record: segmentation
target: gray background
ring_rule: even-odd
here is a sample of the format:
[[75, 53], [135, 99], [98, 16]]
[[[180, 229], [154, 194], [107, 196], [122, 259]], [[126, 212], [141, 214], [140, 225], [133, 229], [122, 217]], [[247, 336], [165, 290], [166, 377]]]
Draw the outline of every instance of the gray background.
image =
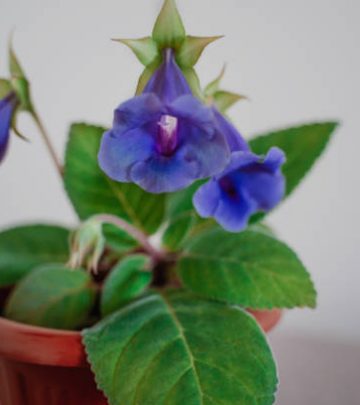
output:
[[[316, 311], [296, 310], [288, 314], [272, 338], [279, 357], [283, 383], [279, 399], [281, 405], [314, 404], [360, 404], [354, 378], [359, 379], [359, 350], [360, 324], [358, 317], [360, 307], [359, 231], [358, 209], [360, 201], [358, 173], [358, 159], [360, 143], [359, 104], [360, 84], [359, 29], [360, 3], [354, 0], [276, 0], [270, 1], [250, 0], [178, 0], [188, 32], [197, 35], [225, 34], [226, 38], [208, 48], [197, 68], [203, 84], [215, 78], [225, 61], [229, 67], [223, 84], [226, 88], [248, 95], [252, 101], [237, 105], [230, 114], [245, 136], [305, 121], [340, 119], [342, 124], [334, 140], [313, 173], [284, 205], [271, 215], [270, 220], [282, 238], [295, 248], [311, 272], [319, 291], [319, 306]], [[126, 48], [110, 41], [110, 37], [137, 37], [149, 34], [161, 0], [101, 1], [87, 0], [0, 0], [0, 70], [3, 77], [6, 73], [6, 44], [9, 32], [15, 27], [15, 47], [32, 82], [34, 97], [59, 152], [63, 152], [68, 124], [78, 120], [107, 125], [111, 122], [113, 107], [132, 95], [141, 67]], [[22, 131], [31, 138], [31, 145], [13, 137], [9, 154], [0, 171], [0, 225], [7, 226], [21, 222], [44, 221], [75, 223], [75, 217], [33, 125], [27, 117], [22, 117], [20, 124]]]

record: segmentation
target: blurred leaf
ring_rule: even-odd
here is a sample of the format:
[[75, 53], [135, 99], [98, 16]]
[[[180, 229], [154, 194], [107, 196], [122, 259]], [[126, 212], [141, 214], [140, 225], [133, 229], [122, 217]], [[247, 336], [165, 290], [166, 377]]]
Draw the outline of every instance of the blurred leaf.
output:
[[69, 258], [69, 247], [68, 245], [69, 231], [62, 227], [46, 225], [27, 225], [6, 230], [0, 233], [0, 287], [13, 285], [37, 266], [48, 263], [65, 263]]
[[241, 95], [234, 93], [233, 93], [226, 91], [218, 91], [213, 95], [214, 102], [216, 106], [221, 113], [224, 113], [238, 101], [246, 99], [246, 96]]
[[166, 294], [154, 293], [131, 304], [103, 320], [101, 323], [83, 332], [83, 339], [88, 357], [98, 385], [104, 392], [111, 404], [135, 404], [212, 405], [216, 404], [269, 405], [273, 403], [277, 382], [276, 367], [265, 337], [254, 318], [239, 308], [216, 302], [201, 300], [181, 290]]
[[95, 292], [91, 284], [91, 278], [89, 274], [82, 270], [71, 270], [61, 265], [47, 265], [35, 270], [22, 280], [15, 288], [10, 296], [5, 309], [5, 316], [15, 321], [38, 326], [61, 329], [75, 329], [83, 325], [89, 315], [94, 303], [95, 297]]
[[71, 130], [66, 152], [64, 180], [67, 192], [79, 216], [83, 220], [96, 214], [104, 213], [116, 215], [122, 218], [148, 233], [152, 233], [157, 230], [163, 219], [165, 207], [165, 195], [158, 195], [147, 193], [137, 186], [133, 184], [115, 182], [106, 176], [99, 167], [97, 157], [104, 128], [83, 124], [73, 124]]
[[0, 79], [0, 100], [6, 97], [12, 90], [11, 84], [9, 80], [4, 79]]
[[217, 229], [200, 235], [186, 247], [183, 255], [178, 264], [178, 271], [184, 286], [199, 295], [254, 309], [289, 308], [307, 306], [313, 308], [316, 304], [316, 293], [309, 275], [301, 262], [293, 251], [283, 243], [266, 234], [249, 230], [238, 234], [233, 234]]
[[317, 159], [321, 156], [333, 133], [338, 125], [336, 122], [324, 122], [322, 123], [314, 123], [273, 132], [253, 138], [250, 142], [250, 146], [255, 153], [265, 155], [271, 147], [276, 146], [285, 152], [287, 160], [283, 167], [283, 172], [286, 179], [286, 196], [290, 195], [313, 166]]
[[189, 233], [196, 220], [195, 216], [192, 212], [188, 212], [178, 216], [171, 220], [166, 229], [163, 236], [163, 245], [168, 249], [172, 251], [178, 250], [181, 244], [186, 237]]

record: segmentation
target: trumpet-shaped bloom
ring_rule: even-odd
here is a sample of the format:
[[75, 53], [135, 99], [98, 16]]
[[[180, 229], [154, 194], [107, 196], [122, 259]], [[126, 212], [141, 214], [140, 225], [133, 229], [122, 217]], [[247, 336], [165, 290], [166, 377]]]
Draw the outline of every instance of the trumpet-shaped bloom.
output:
[[227, 141], [215, 122], [213, 110], [204, 105], [192, 95], [189, 85], [175, 61], [172, 50], [168, 49], [165, 53], [164, 61], [149, 81], [142, 94], [123, 103], [115, 111], [112, 129], [104, 133], [99, 153], [99, 165], [110, 178], [120, 182], [133, 182], [147, 191], [154, 193], [171, 192], [187, 187], [196, 180], [216, 175], [224, 169], [230, 159], [230, 151]]
[[6, 153], [8, 145], [12, 118], [17, 103], [17, 99], [14, 93], [9, 93], [6, 97], [0, 100], [0, 162], [2, 161]]
[[249, 151], [245, 151], [234, 152], [230, 163], [223, 173], [214, 177], [198, 189], [194, 196], [193, 202], [200, 216], [207, 218], [212, 217], [223, 227], [228, 231], [239, 232], [245, 228], [251, 215], [258, 211], [268, 211], [275, 207], [284, 195], [285, 184], [283, 176], [281, 172], [281, 167], [285, 160], [284, 154], [280, 149], [273, 147], [265, 157], [260, 157]]

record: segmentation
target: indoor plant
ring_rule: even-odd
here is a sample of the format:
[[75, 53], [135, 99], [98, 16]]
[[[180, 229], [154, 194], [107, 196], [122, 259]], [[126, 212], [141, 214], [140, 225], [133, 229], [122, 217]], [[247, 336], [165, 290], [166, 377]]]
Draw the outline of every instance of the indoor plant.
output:
[[[219, 89], [220, 76], [202, 92], [193, 68], [204, 48], [217, 37], [201, 38], [187, 36], [173, 1], [166, 1], [155, 25], [152, 37], [122, 41], [132, 49], [145, 68], [138, 85], [137, 96], [116, 108], [113, 128], [109, 130], [84, 124], [74, 124], [71, 128], [66, 154], [64, 172], [49, 144], [49, 148], [64, 180], [65, 188], [82, 222], [71, 234], [64, 228], [35, 225], [7, 230], [0, 235], [0, 282], [5, 288], [16, 284], [6, 302], [3, 315], [15, 321], [52, 328], [82, 330], [83, 342], [98, 384], [112, 404], [144, 403], [199, 404], [269, 404], [273, 402], [277, 383], [275, 365], [263, 334], [251, 316], [241, 308], [266, 309], [315, 305], [315, 292], [309, 277], [296, 255], [261, 222], [265, 213], [292, 191], [322, 151], [336, 125], [332, 123], [318, 123], [276, 132], [252, 139], [248, 144], [223, 114], [241, 96]], [[1, 82], [1, 155], [5, 151], [10, 123], [16, 130], [16, 113], [22, 108], [34, 117], [47, 141], [42, 124], [31, 102], [27, 80], [12, 50], [10, 56], [11, 80]], [[56, 397], [49, 384], [47, 393], [35, 394], [30, 403]], [[25, 371], [17, 369], [18, 391], [24, 388]], [[3, 321], [3, 334], [17, 328], [12, 322]], [[62, 403], [71, 403], [70, 394], [64, 387]], [[148, 236], [156, 232], [161, 238], [161, 246]], [[62, 356], [72, 347], [61, 344]], [[91, 393], [93, 401], [104, 401]], [[16, 343], [8, 333], [9, 344]]]

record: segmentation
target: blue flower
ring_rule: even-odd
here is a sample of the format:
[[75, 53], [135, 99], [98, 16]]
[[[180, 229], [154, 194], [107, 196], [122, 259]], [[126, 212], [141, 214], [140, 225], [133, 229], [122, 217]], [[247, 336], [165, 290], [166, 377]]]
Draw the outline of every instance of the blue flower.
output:
[[17, 105], [17, 99], [15, 93], [11, 92], [4, 98], [0, 100], [0, 162], [2, 161], [6, 153], [8, 145], [13, 113]]
[[285, 160], [284, 152], [274, 146], [265, 157], [260, 157], [249, 151], [239, 151], [232, 154], [231, 162], [224, 172], [214, 177], [198, 189], [193, 198], [194, 205], [200, 216], [207, 218], [212, 217], [223, 227], [229, 231], [238, 232], [244, 229], [247, 225], [249, 217], [257, 211], [268, 211], [275, 207], [284, 195], [285, 183], [284, 178], [281, 172], [281, 167]]
[[166, 49], [164, 55], [164, 61], [150, 79], [142, 94], [123, 103], [115, 110], [113, 128], [104, 134], [99, 153], [99, 165], [110, 178], [120, 182], [133, 182], [147, 191], [154, 193], [170, 192], [185, 188], [198, 179], [210, 177], [222, 171], [230, 160], [230, 150], [225, 138], [215, 124], [213, 110], [203, 104], [192, 95], [189, 85], [175, 61], [172, 49]]

